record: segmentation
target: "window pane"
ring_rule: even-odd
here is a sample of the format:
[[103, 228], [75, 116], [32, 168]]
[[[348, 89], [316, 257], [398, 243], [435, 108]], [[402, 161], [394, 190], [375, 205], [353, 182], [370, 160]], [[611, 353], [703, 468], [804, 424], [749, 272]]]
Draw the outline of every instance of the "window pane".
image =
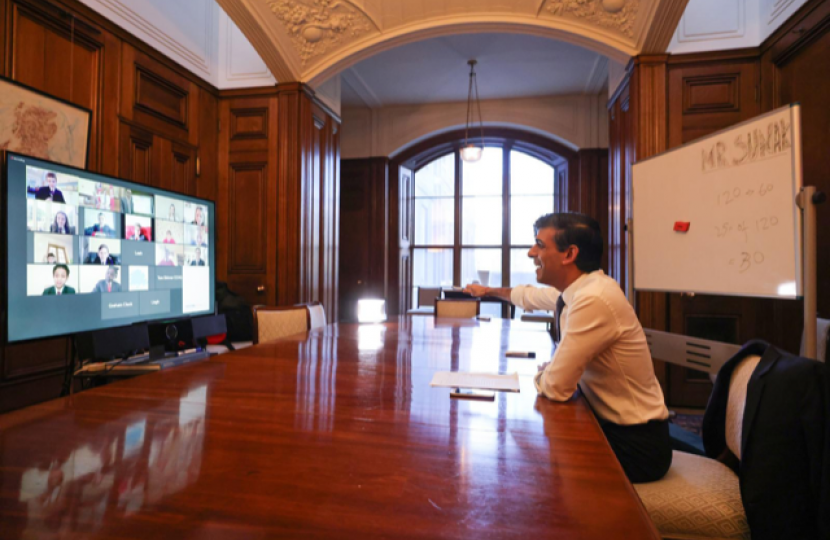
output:
[[502, 250], [497, 248], [483, 249], [472, 249], [466, 248], [461, 250], [461, 281], [460, 285], [463, 286], [477, 281], [484, 285], [494, 287], [498, 287], [502, 286], [502, 268], [501, 254]]
[[555, 171], [552, 166], [534, 157], [519, 151], [511, 151], [511, 195], [550, 195], [553, 199]]
[[413, 249], [413, 286], [435, 287], [442, 286], [452, 286], [453, 268], [453, 251], [451, 248], [447, 249], [434, 249]]
[[[502, 249], [462, 249], [461, 254], [462, 277], [461, 286], [477, 281], [485, 286], [500, 287], [502, 283], [501, 261]], [[495, 317], [502, 317], [502, 305], [498, 303], [484, 302], [480, 304], [480, 314]]]
[[[537, 283], [536, 279], [535, 266], [532, 259], [527, 256], [529, 248], [514, 248], [510, 250], [510, 286], [514, 287], [518, 285], [533, 285], [537, 287], [546, 287], [548, 286]], [[524, 311], [517, 306], [515, 318], [520, 318]], [[536, 312], [542, 312], [537, 310]]]
[[415, 172], [415, 197], [430, 196], [453, 196], [454, 192], [455, 178], [454, 153], [450, 153], [431, 162]]
[[502, 195], [503, 177], [502, 165], [503, 161], [503, 150], [499, 147], [486, 147], [483, 151], [481, 160], [474, 162], [462, 162], [462, 196]]
[[415, 236], [414, 240], [416, 245], [452, 245], [454, 240], [454, 197], [442, 197], [440, 198], [416, 198], [414, 203], [415, 207], [414, 225], [415, 231]]
[[511, 228], [510, 233], [512, 245], [529, 245], [534, 243], [535, 237], [533, 227], [536, 220], [543, 215], [553, 212], [554, 208], [554, 204], [552, 195], [536, 196], [514, 196], [511, 199]]
[[537, 285], [535, 267], [532, 259], [527, 256], [529, 248], [512, 248], [510, 251], [510, 286], [524, 285], [528, 284]]
[[469, 245], [502, 245], [502, 196], [496, 197], [466, 197], [462, 199], [462, 244]]

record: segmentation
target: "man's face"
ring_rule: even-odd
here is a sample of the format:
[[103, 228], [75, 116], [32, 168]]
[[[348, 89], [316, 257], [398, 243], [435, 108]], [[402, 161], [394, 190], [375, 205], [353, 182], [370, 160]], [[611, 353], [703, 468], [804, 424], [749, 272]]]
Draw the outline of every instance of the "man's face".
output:
[[55, 287], [59, 289], [63, 287], [67, 279], [67, 275], [66, 271], [62, 268], [57, 268], [53, 273]]
[[53, 264], [55, 261], [55, 256], [51, 254], [47, 256], [47, 262], [51, 264]]
[[107, 248], [103, 247], [99, 249], [98, 253], [101, 260], [105, 260], [108, 257], [109, 253]]
[[112, 282], [115, 278], [115, 269], [112, 267], [108, 267], [107, 271], [106, 278], [108, 282]]
[[56, 187], [56, 177], [53, 175], [47, 175], [46, 180], [50, 190], [54, 191]]
[[537, 282], [556, 287], [563, 282], [563, 274], [566, 269], [562, 262], [573, 248], [571, 245], [565, 252], [560, 252], [557, 248], [554, 238], [557, 230], [551, 227], [547, 227], [539, 230], [536, 236], [535, 244], [530, 249], [528, 253], [528, 257], [532, 258], [536, 267], [536, 276]]
[[196, 259], [197, 261], [200, 260], [201, 256], [201, 252], [200, 249], [196, 249], [195, 252]]
[[104, 224], [104, 218], [103, 214], [99, 214], [98, 219], [98, 221], [99, 225], [103, 226]]

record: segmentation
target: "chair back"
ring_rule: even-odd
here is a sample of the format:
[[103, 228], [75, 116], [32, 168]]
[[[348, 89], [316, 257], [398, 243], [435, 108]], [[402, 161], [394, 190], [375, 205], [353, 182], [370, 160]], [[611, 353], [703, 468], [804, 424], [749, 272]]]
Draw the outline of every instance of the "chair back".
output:
[[473, 318], [479, 315], [480, 311], [480, 302], [478, 299], [472, 300], [462, 300], [442, 299], [436, 298], [434, 301], [435, 308], [434, 315], [436, 318], [440, 317], [447, 318]]
[[417, 307], [426, 307], [434, 305], [434, 300], [441, 297], [441, 288], [437, 287], [432, 288], [430, 287], [417, 287]]
[[260, 306], [253, 306], [254, 324], [254, 344], [262, 343], [278, 339], [295, 334], [308, 331], [310, 317], [308, 308], [304, 306]]
[[[816, 354], [816, 359], [822, 362], [826, 362], [827, 350], [830, 343], [830, 319], [817, 318]], [[802, 337], [799, 355], [806, 358], [806, 349], [805, 334], [803, 332]]]
[[309, 316], [309, 329], [313, 329], [323, 327], [327, 325], [327, 321], [324, 306], [318, 302], [315, 302], [307, 305]]
[[761, 358], [759, 355], [750, 355], [743, 359], [735, 368], [730, 379], [728, 400], [726, 410], [725, 436], [727, 448], [740, 460], [741, 454], [742, 427], [747, 395], [748, 383]]

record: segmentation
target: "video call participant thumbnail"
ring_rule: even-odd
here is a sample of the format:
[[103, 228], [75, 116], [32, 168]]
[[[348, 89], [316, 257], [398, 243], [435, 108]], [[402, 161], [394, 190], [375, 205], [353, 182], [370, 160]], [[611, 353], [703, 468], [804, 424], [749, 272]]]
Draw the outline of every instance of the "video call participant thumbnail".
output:
[[193, 258], [190, 262], [190, 266], [206, 266], [205, 262], [202, 258], [201, 248], [196, 247]]
[[71, 225], [69, 218], [66, 212], [60, 210], [55, 213], [54, 221], [50, 227], [50, 232], [60, 234], [75, 235], [75, 227]]
[[84, 264], [113, 265], [117, 263], [115, 259], [111, 254], [107, 244], [99, 244], [97, 252], [90, 252], [84, 262]]
[[121, 292], [121, 284], [116, 280], [118, 277], [118, 267], [113, 266], [109, 266], [106, 270], [105, 278], [97, 282], [92, 292], [106, 293], [115, 292]]
[[43, 296], [70, 294], [76, 294], [75, 289], [67, 285], [65, 285], [70, 273], [69, 267], [64, 264], [56, 264], [52, 271], [54, 285], [44, 289]]
[[64, 197], [61, 191], [57, 189], [57, 175], [52, 171], [46, 173], [45, 178], [47, 185], [40, 188], [36, 191], [35, 198], [38, 200], [48, 200], [56, 202], [65, 203]]
[[111, 223], [111, 215], [100, 212], [97, 215], [97, 222], [91, 226], [86, 228], [85, 232], [87, 236], [106, 237], [115, 237], [115, 230]]
[[152, 218], [134, 215], [124, 215], [125, 235], [125, 239], [132, 241], [152, 241], [153, 235]]

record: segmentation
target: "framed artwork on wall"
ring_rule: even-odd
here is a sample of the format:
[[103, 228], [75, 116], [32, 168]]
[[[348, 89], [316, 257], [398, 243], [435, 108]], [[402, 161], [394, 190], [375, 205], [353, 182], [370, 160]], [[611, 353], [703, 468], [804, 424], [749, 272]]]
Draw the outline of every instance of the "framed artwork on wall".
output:
[[91, 111], [6, 78], [0, 76], [0, 150], [8, 150], [85, 169], [87, 162], [91, 124]]

